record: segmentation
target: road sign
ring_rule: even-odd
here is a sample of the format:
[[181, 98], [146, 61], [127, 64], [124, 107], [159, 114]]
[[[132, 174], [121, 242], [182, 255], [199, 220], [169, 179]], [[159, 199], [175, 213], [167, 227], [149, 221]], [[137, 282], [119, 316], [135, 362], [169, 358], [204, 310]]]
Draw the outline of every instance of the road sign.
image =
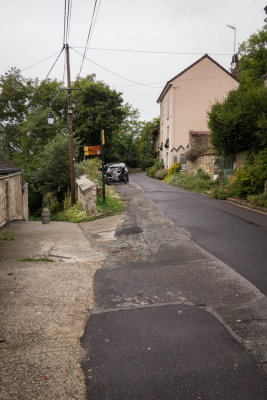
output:
[[100, 145], [98, 146], [84, 146], [84, 154], [85, 156], [92, 155], [99, 155], [101, 154]]

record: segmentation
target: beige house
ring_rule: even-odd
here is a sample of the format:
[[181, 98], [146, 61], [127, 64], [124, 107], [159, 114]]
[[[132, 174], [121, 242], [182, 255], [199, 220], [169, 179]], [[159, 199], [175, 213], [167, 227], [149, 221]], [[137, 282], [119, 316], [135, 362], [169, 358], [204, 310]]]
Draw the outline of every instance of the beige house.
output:
[[186, 170], [186, 160], [183, 156], [189, 145], [189, 131], [195, 131], [204, 132], [208, 131], [208, 120], [207, 113], [216, 101], [222, 101], [227, 95], [229, 91], [237, 89], [239, 85], [239, 81], [230, 73], [209, 56], [206, 54], [186, 69], [167, 82], [157, 101], [160, 105], [160, 130], [157, 136], [157, 153], [159, 158], [163, 160], [166, 168], [169, 168], [175, 161], [182, 161], [182, 167]]
[[24, 183], [23, 178], [23, 171], [17, 168], [10, 162], [1, 155], [0, 156], [0, 226], [4, 225], [7, 222], [14, 219], [19, 219], [28, 220], [28, 186]]

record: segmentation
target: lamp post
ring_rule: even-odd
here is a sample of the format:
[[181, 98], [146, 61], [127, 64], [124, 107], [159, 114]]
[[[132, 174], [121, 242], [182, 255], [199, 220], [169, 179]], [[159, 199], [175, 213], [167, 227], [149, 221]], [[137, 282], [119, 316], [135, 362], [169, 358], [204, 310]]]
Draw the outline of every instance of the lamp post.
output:
[[227, 23], [227, 26], [233, 30], [234, 30], [234, 54], [235, 56], [236, 41], [236, 27], [232, 26], [233, 25], [228, 25]]
[[[70, 132], [69, 126], [68, 125], [69, 133], [69, 148], [70, 168], [70, 177], [71, 197], [71, 201], [72, 207], [75, 203], [75, 194], [74, 175], [74, 163], [73, 144], [73, 139], [72, 130], [70, 135]], [[53, 125], [55, 120], [54, 116], [51, 112], [48, 114], [47, 121], [49, 125]]]

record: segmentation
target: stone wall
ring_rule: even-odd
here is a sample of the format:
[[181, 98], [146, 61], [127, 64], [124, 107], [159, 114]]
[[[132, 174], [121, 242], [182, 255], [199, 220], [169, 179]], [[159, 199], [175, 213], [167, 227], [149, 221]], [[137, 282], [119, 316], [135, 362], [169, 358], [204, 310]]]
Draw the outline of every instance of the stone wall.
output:
[[7, 221], [15, 219], [21, 219], [28, 220], [28, 188], [27, 184], [22, 187], [23, 183], [22, 181], [23, 179], [22, 172], [17, 172], [12, 174], [6, 175], [0, 175], [0, 226], [6, 223]]
[[87, 179], [85, 175], [76, 179], [76, 182], [78, 190], [77, 189], [78, 195], [78, 201], [89, 216], [90, 215], [95, 214], [97, 211], [96, 207], [97, 197], [97, 185], [88, 179]]
[[217, 158], [219, 157], [213, 154], [209, 154], [211, 155], [206, 155], [200, 156], [194, 160], [187, 163], [188, 172], [193, 175], [197, 173], [198, 169], [201, 169], [209, 175], [212, 180], [217, 173], [215, 165]]

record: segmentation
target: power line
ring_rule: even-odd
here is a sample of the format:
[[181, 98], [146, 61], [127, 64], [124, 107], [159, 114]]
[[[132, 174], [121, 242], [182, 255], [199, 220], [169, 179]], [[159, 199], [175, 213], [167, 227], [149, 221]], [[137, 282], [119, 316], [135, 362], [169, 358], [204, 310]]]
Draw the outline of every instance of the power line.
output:
[[[162, 87], [158, 87], [150, 85], [149, 85], [142, 83], [136, 81], [125, 77], [119, 74], [114, 72], [99, 64], [85, 56], [84, 58], [85, 58], [89, 61], [102, 69], [103, 69], [112, 74], [130, 82], [134, 83], [138, 85], [144, 86], [152, 88], [162, 89]], [[71, 46], [71, 49], [81, 56], [83, 57], [83, 55], [73, 48]]]
[[58, 51], [49, 56], [29, 66], [22, 69], [21, 68], [21, 72], [22, 72], [35, 66], [51, 58], [57, 54], [58, 54]]
[[[82, 60], [79, 72], [77, 76], [77, 78], [80, 76], [84, 63], [86, 55], [87, 55], [88, 48], [90, 43], [90, 38], [91, 40], [93, 30], [95, 23], [94, 17], [96, 9], [97, 3], [98, 0], [95, 0], [92, 16], [91, 21], [87, 38], [85, 48], [84, 46], [84, 51]], [[96, 16], [97, 18], [98, 10], [97, 12]], [[99, 6], [98, 9], [99, 11]], [[99, 4], [100, 6], [100, 3]]]
[[63, 44], [64, 46], [67, 42], [68, 43], [70, 31], [71, 12], [72, 10], [72, 0], [68, 0], [68, 3], [66, 3], [66, 0], [65, 0], [64, 9], [64, 33]]
[[[208, 52], [185, 52], [165, 51], [159, 51], [145, 50], [125, 49], [107, 48], [103, 48], [91, 47], [90, 50], [110, 51], [121, 52], [138, 53], [159, 54], [164, 54], [169, 55], [167, 54], [174, 55], [202, 55]], [[207, 53], [214, 56], [230, 56], [233, 54], [227, 53]], [[72, 49], [82, 49], [85, 47], [81, 46], [72, 46]]]
[[52, 66], [49, 71], [47, 75], [44, 80], [45, 81], [47, 80], [49, 76], [57, 62], [63, 51], [65, 47], [63, 46], [60, 52]]

